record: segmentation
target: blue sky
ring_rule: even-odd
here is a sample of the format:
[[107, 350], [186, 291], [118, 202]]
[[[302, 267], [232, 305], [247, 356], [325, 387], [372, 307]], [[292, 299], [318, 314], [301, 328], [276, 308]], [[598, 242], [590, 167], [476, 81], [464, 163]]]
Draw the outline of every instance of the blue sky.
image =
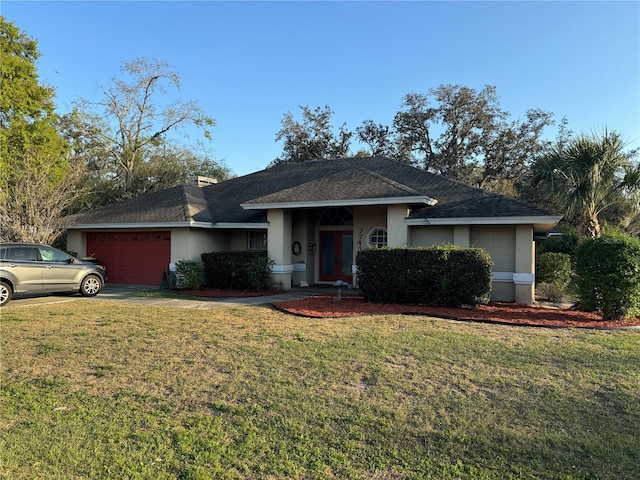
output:
[[[157, 2], [40, 2], [3, 0], [1, 14], [37, 41], [42, 56], [37, 65], [41, 80], [55, 88], [59, 114], [70, 110], [75, 99], [100, 100], [99, 85], [106, 86], [118, 73], [122, 63], [142, 56], [165, 61], [181, 76], [180, 99], [197, 101], [204, 111], [216, 119], [212, 146], [216, 160], [223, 160], [238, 176], [261, 169], [282, 153], [282, 144], [274, 142], [285, 112], [300, 118], [298, 105], [329, 107], [334, 111], [332, 122], [336, 128], [344, 122], [351, 131], [368, 119], [390, 126], [405, 93], [423, 93], [442, 84], [458, 84], [478, 89], [495, 84], [503, 108], [517, 118], [533, 107], [553, 112], [557, 121], [566, 116], [573, 131], [619, 130], [632, 147], [640, 147], [640, 1], [612, 2]], [[547, 135], [555, 137], [555, 127]]]

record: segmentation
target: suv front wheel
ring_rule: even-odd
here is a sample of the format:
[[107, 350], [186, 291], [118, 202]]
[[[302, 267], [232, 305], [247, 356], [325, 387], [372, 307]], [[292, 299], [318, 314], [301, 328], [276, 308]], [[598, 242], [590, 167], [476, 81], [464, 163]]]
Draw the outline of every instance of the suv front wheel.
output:
[[82, 280], [80, 291], [83, 296], [93, 296], [97, 295], [100, 291], [102, 287], [102, 281], [98, 276], [94, 275], [89, 275]]
[[12, 294], [13, 293], [10, 284], [4, 281], [0, 281], [0, 306], [4, 306], [5, 305], [11, 300]]

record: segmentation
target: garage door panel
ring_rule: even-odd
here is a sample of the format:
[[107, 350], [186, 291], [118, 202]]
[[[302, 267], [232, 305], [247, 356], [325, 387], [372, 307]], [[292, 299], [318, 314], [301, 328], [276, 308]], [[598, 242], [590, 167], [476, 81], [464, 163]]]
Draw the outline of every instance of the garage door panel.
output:
[[167, 231], [152, 232], [95, 232], [87, 233], [87, 253], [97, 258], [107, 269], [108, 278], [110, 283], [118, 283], [160, 285], [162, 274], [168, 267], [170, 261], [171, 243], [171, 233]]

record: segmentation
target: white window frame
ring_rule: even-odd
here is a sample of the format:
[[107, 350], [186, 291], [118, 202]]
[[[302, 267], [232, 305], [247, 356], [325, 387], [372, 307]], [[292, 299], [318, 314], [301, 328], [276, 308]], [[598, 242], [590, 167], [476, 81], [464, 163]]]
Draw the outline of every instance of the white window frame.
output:
[[[386, 226], [376, 226], [370, 230], [367, 236], [367, 243], [370, 248], [380, 248], [388, 246], [388, 232]], [[379, 241], [374, 242], [373, 239], [374, 237], [377, 238], [380, 236], [380, 232], [383, 232], [382, 236], [384, 239], [384, 241], [381, 245]]]

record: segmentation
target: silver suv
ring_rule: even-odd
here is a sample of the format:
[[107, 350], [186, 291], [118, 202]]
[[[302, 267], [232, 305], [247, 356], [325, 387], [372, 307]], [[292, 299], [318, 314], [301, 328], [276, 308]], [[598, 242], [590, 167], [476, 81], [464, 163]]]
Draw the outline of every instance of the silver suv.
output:
[[14, 294], [25, 294], [79, 292], [85, 296], [94, 296], [100, 292], [107, 279], [106, 269], [102, 266], [89, 262], [80, 260], [52, 247], [38, 244], [18, 243], [2, 243], [0, 247], [0, 307], [9, 302]]

